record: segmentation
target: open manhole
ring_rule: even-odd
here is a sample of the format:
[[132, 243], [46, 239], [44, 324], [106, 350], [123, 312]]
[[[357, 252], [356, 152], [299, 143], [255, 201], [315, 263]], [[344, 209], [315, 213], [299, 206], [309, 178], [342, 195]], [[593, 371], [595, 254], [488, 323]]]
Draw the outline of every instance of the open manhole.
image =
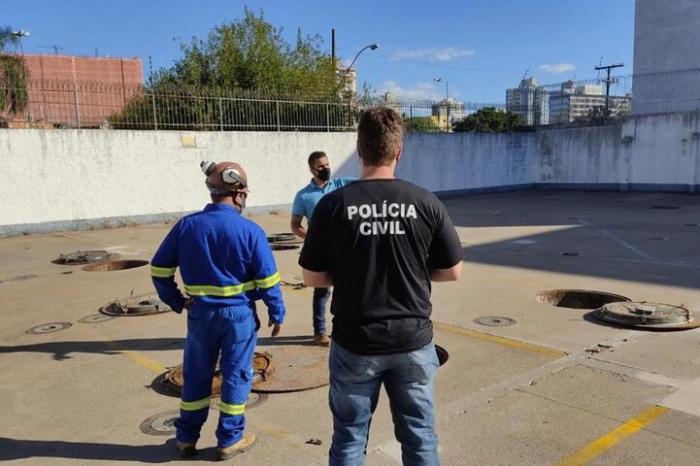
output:
[[68, 322], [53, 322], [39, 325], [29, 329], [24, 333], [31, 334], [44, 334], [51, 333], [63, 330], [68, 328], [72, 326], [72, 324]]
[[155, 295], [148, 295], [134, 296], [121, 301], [115, 301], [104, 306], [99, 309], [99, 313], [111, 316], [140, 316], [158, 314], [169, 312], [172, 310], [168, 305], [164, 303]]
[[79, 323], [90, 324], [97, 324], [109, 321], [115, 319], [115, 316], [101, 313], [96, 313], [84, 317], [78, 320]]
[[449, 354], [446, 349], [438, 345], [435, 345], [435, 348], [439, 363], [440, 366], [444, 365], [447, 361], [449, 358]]
[[[267, 380], [274, 374], [274, 368], [272, 355], [268, 352], [254, 352], [253, 365], [254, 370], [253, 385], [259, 382]], [[164, 375], [162, 383], [167, 390], [173, 394], [180, 395], [184, 381], [183, 365], [181, 364], [171, 369]], [[222, 375], [219, 366], [217, 365], [212, 382], [212, 397], [219, 397], [221, 392]]]
[[584, 290], [554, 289], [556, 290], [543, 291], [534, 295], [538, 303], [548, 304], [559, 307], [578, 309], [597, 309], [608, 303], [621, 302], [628, 302], [631, 300], [624, 296], [605, 292], [589, 290]]
[[117, 271], [141, 267], [149, 264], [149, 261], [143, 260], [109, 260], [107, 261], [94, 263], [83, 267], [82, 270], [93, 272], [98, 272]]
[[496, 316], [487, 316], [474, 319], [474, 322], [480, 325], [496, 327], [503, 327], [512, 325], [516, 323], [514, 319], [506, 317]]
[[82, 264], [105, 261], [108, 260], [115, 259], [119, 256], [104, 250], [93, 250], [81, 251], [77, 251], [65, 254], [60, 254], [59, 257], [51, 261], [55, 264], [69, 265]]
[[271, 249], [276, 251], [285, 250], [291, 250], [298, 249], [300, 245], [290, 244], [284, 244], [274, 243], [270, 245]]
[[269, 243], [273, 243], [290, 241], [294, 241], [297, 237], [292, 233], [274, 233], [276, 234], [271, 234], [267, 236], [267, 239]]
[[684, 330], [699, 327], [700, 321], [696, 320], [692, 312], [684, 307], [658, 303], [644, 302], [617, 302], [604, 305], [592, 313], [592, 316], [604, 322], [617, 325], [639, 329], [664, 330]]

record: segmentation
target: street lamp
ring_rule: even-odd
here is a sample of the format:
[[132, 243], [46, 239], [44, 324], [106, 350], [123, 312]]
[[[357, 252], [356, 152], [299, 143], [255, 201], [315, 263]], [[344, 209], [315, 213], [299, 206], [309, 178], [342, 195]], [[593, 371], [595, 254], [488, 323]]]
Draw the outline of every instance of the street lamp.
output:
[[[446, 110], [446, 131], [449, 132], [450, 128], [450, 113], [449, 90], [449, 84], [447, 80], [444, 80], [445, 84], [446, 94], [445, 102]], [[433, 77], [433, 81], [438, 83], [443, 81], [443, 77]]]
[[19, 39], [18, 41], [19, 43], [22, 56], [24, 55], [23, 51], [23, 47], [22, 38], [30, 36], [30, 32], [25, 30], [19, 30], [17, 31], [12, 31], [11, 34], [15, 37]]
[[364, 47], [357, 53], [352, 61], [348, 67], [343, 71], [348, 72], [349, 72], [356, 61], [362, 52], [366, 50], [366, 49], [375, 50], [379, 48], [379, 44], [374, 43]]

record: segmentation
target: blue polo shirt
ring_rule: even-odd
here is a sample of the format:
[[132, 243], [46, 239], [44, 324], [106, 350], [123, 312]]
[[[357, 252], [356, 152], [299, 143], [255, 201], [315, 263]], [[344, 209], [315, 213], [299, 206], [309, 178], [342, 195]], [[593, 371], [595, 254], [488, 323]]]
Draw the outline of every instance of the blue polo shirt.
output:
[[309, 184], [296, 193], [292, 207], [292, 215], [306, 217], [308, 222], [311, 219], [314, 209], [321, 198], [326, 194], [350, 183], [357, 179], [350, 177], [342, 177], [340, 178], [331, 178], [322, 188], [316, 185], [313, 178]]

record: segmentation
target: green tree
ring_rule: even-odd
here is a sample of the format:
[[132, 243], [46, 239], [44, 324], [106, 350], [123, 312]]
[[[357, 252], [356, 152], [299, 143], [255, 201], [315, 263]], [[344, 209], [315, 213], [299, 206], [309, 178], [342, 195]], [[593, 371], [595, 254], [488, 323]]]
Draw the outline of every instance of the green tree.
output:
[[9, 52], [10, 47], [17, 47], [21, 39], [18, 35], [14, 33], [12, 28], [8, 26], [4, 26], [0, 28], [0, 112], [7, 112], [13, 114], [21, 112], [26, 108], [28, 99], [27, 92], [27, 72], [23, 58], [20, 56]]
[[406, 131], [425, 132], [436, 132], [440, 131], [440, 127], [436, 125], [433, 119], [429, 116], [423, 117], [418, 117], [406, 118], [404, 114], [404, 126]]
[[523, 126], [524, 122], [520, 115], [511, 112], [499, 110], [494, 107], [485, 107], [466, 117], [462, 120], [454, 124], [453, 129], [456, 132], [484, 132], [493, 133], [514, 131], [515, 129]]
[[[218, 25], [212, 29], [205, 40], [194, 38], [188, 43], [181, 44], [182, 56], [171, 68], [159, 71], [154, 75], [147, 91], [155, 95], [154, 102], [142, 97], [134, 99], [124, 111], [110, 119], [113, 127], [129, 127], [129, 122], [138, 121], [155, 107], [159, 128], [180, 128], [184, 127], [238, 129], [263, 129], [278, 125], [283, 129], [324, 128], [328, 122], [333, 126], [347, 126], [349, 121], [348, 108], [339, 104], [349, 101], [344, 78], [338, 74], [331, 57], [321, 51], [321, 40], [319, 36], [304, 36], [299, 29], [293, 46], [282, 37], [282, 29], [267, 22], [262, 13], [256, 14], [245, 6], [243, 19]], [[244, 98], [257, 99], [283, 99], [300, 102], [255, 102]], [[325, 106], [300, 103], [305, 100], [329, 103]]]

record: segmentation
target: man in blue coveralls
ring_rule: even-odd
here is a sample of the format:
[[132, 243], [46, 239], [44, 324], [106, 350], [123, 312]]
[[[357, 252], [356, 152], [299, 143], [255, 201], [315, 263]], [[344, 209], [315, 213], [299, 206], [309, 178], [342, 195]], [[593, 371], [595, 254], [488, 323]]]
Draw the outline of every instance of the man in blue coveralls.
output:
[[[151, 272], [154, 284], [160, 298], [177, 313], [187, 308], [187, 335], [184, 354], [184, 382], [182, 392], [180, 417], [176, 422], [176, 446], [182, 458], [196, 455], [196, 444], [209, 411], [212, 380], [219, 355], [222, 378], [219, 422], [216, 432], [219, 459], [227, 459], [251, 447], [255, 441], [255, 434], [245, 432], [245, 405], [251, 389], [253, 376], [252, 358], [256, 344], [256, 332], [260, 325], [255, 310], [254, 299], [262, 299], [267, 307], [273, 337], [279, 333], [285, 316], [285, 309], [279, 284], [280, 277], [264, 231], [256, 224], [242, 216], [248, 193], [247, 177], [241, 166], [232, 162], [202, 162], [201, 166], [212, 201], [203, 211], [183, 217], [169, 232], [153, 258]], [[184, 297], [173, 279], [178, 266], [188, 298]]]
[[[352, 178], [331, 178], [330, 163], [324, 151], [315, 151], [308, 156], [308, 165], [313, 178], [309, 184], [297, 192], [293, 202], [290, 226], [293, 233], [302, 239], [306, 238], [306, 230], [302, 225], [302, 221], [305, 216], [308, 223], [319, 200], [326, 194], [356, 180]], [[325, 320], [325, 313], [326, 303], [330, 295], [330, 288], [314, 288], [312, 308], [313, 316], [314, 342], [321, 346], [329, 346], [330, 338], [326, 335]]]

